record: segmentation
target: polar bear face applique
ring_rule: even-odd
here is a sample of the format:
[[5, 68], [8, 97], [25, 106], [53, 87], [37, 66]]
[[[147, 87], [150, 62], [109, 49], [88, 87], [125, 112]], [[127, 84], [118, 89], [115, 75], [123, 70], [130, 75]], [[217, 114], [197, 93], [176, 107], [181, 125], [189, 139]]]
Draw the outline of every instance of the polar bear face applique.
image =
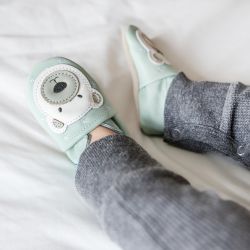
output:
[[91, 109], [98, 108], [103, 105], [103, 97], [97, 90], [92, 87], [86, 76], [78, 69], [72, 66], [64, 64], [59, 64], [46, 69], [40, 73], [40, 74], [36, 79], [34, 85], [33, 94], [36, 104], [45, 116], [49, 127], [56, 133], [63, 133], [69, 125], [77, 121], [87, 114]]

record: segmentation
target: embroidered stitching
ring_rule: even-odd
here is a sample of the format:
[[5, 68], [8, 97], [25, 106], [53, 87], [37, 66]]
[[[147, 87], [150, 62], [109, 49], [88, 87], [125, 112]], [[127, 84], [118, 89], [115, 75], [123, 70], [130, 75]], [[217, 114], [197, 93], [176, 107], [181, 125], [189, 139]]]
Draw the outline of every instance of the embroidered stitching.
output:
[[[39, 92], [39, 88], [42, 84], [45, 78], [50, 74], [57, 70], [64, 70], [69, 71], [75, 74], [80, 82], [80, 84], [85, 84], [88, 89], [88, 91], [91, 91], [92, 87], [91, 87], [90, 83], [84, 74], [79, 70], [70, 65], [60, 64], [51, 67], [43, 71], [36, 79], [34, 85], [34, 89], [33, 93], [34, 101], [37, 107], [40, 107], [40, 109], [44, 115], [49, 116], [51, 115], [42, 109], [39, 103], [38, 98]], [[86, 113], [88, 112], [90, 108], [93, 103], [92, 102], [87, 106], [87, 110], [88, 110]], [[73, 121], [68, 124], [69, 125], [76, 121], [75, 118]], [[80, 117], [82, 116], [78, 116], [78, 119], [82, 118]], [[84, 114], [83, 112], [82, 117]]]
[[153, 43], [144, 33], [139, 30], [136, 30], [136, 36], [141, 45], [146, 49], [149, 60], [153, 63], [159, 65], [163, 65], [161, 64], [167, 63], [167, 61], [164, 55], [159, 49], [155, 47]]
[[[42, 85], [41, 88], [41, 93], [44, 99], [48, 102], [54, 104], [62, 104], [66, 103], [74, 98], [77, 93], [79, 89], [79, 83], [78, 85], [75, 78], [70, 74], [65, 73], [67, 72], [55, 72], [54, 74], [48, 77], [48, 79], [45, 78]], [[73, 80], [75, 84], [74, 86], [74, 90], [72, 94], [68, 97], [67, 98], [60, 101], [55, 101], [51, 100], [46, 96], [45, 91], [45, 83], [48, 81], [45, 81], [45, 79], [47, 80], [57, 75], [66, 75], [73, 79]]]

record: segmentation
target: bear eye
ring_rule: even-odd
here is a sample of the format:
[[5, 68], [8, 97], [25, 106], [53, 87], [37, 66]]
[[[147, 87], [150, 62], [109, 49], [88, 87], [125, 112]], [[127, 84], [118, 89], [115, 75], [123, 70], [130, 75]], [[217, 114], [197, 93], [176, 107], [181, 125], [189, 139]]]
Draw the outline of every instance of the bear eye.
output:
[[62, 112], [62, 108], [60, 106], [58, 109], [59, 112]]
[[82, 98], [82, 95], [78, 94], [80, 95], [76, 95], [80, 98]]

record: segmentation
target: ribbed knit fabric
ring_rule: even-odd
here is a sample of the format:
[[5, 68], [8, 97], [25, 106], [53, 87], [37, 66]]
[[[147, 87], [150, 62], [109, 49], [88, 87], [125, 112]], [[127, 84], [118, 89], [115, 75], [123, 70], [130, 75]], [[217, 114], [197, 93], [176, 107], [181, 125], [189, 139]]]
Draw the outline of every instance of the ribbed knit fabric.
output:
[[179, 73], [173, 81], [169, 89], [165, 104], [164, 118], [165, 122], [164, 139], [169, 143], [192, 151], [199, 152], [217, 151], [233, 158], [243, 163], [246, 167], [250, 169], [250, 87], [238, 82], [236, 83], [224, 83], [203, 81], [199, 82], [193, 81], [187, 78], [184, 73]]
[[196, 191], [181, 177], [166, 170], [153, 159], [136, 143], [128, 137], [120, 135], [106, 137], [90, 145], [81, 156], [76, 175], [76, 187], [79, 192], [93, 207], [96, 211], [104, 229], [113, 241], [117, 243], [125, 250], [243, 250], [250, 250], [250, 212], [231, 201], [223, 201], [214, 194]]

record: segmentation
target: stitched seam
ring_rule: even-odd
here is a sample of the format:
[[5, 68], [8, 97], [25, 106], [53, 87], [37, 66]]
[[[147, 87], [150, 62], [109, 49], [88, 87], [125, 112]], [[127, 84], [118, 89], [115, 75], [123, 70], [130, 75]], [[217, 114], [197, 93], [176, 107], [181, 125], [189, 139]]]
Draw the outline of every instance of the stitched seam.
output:
[[87, 77], [78, 69], [70, 65], [63, 64], [59, 64], [46, 69], [40, 73], [34, 81], [34, 86], [33, 95], [34, 101], [36, 106], [39, 107], [43, 114], [49, 116], [49, 114], [43, 110], [40, 106], [38, 101], [39, 89], [40, 86], [46, 77], [46, 75], [48, 75], [54, 72], [59, 70], [63, 70], [68, 71], [76, 75], [76, 77], [77, 77], [81, 76], [80, 85], [81, 83], [86, 85], [89, 91], [91, 91], [92, 87]]
[[[56, 65], [49, 68], [41, 73], [35, 80], [36, 84], [34, 84], [33, 96], [35, 104], [35, 106], [40, 108], [40, 110], [44, 115], [49, 116], [51, 116], [45, 111], [40, 106], [38, 100], [39, 90], [39, 86], [41, 85], [45, 78], [43, 75], [48, 75], [56, 71], [57, 70], [63, 70], [68, 71], [76, 75], [76, 77], [79, 77], [79, 75], [85, 77], [80, 80], [80, 84], [84, 84], [88, 89], [89, 92], [92, 93], [96, 91], [97, 92], [101, 95], [102, 99], [102, 101], [99, 108], [101, 108], [102, 105], [103, 107], [103, 98], [101, 94], [94, 88], [92, 88], [91, 84], [87, 77], [78, 69], [70, 65], [66, 65], [62, 64], [64, 65]], [[90, 103], [87, 108], [87, 112], [86, 110], [85, 113], [81, 113], [78, 117], [69, 122], [67, 125], [70, 125], [76, 121], [87, 115], [87, 113], [91, 111], [94, 104], [93, 98], [92, 98]], [[107, 119], [111, 117], [109, 112], [106, 111], [105, 113], [108, 117]], [[89, 123], [88, 126], [84, 127], [84, 131], [86, 128], [91, 127]], [[96, 119], [91, 122], [94, 122], [99, 119]], [[77, 138], [77, 136], [74, 136], [73, 139]], [[66, 151], [68, 148], [67, 146]]]
[[[166, 76], [164, 76], [156, 80], [154, 80], [141, 87], [140, 90], [144, 89], [145, 88], [151, 84], [155, 83], [157, 81], [161, 81], [161, 80], [166, 78]], [[170, 77], [173, 77], [177, 75], [174, 73], [167, 75], [168, 79]], [[172, 83], [172, 81], [170, 84], [171, 87]]]
[[232, 107], [235, 101], [236, 97], [236, 95], [235, 95], [238, 85], [238, 83], [232, 83], [231, 85], [230, 83], [229, 89], [228, 89], [224, 105], [222, 113], [220, 128], [220, 129], [226, 133], [228, 133], [228, 131], [230, 128], [230, 123], [227, 122], [231, 120], [233, 114], [233, 110]]
[[166, 58], [165, 57], [162, 52], [157, 49], [158, 48], [153, 47], [154, 45], [152, 41], [147, 37], [148, 40], [152, 43], [151, 45], [147, 44], [147, 43], [143, 37], [144, 35], [145, 37], [147, 36], [143, 33], [137, 30], [136, 32], [136, 36], [139, 42], [144, 48], [147, 52], [147, 55], [149, 59], [152, 63], [157, 65], [161, 65], [165, 64], [164, 60], [160, 62], [155, 59], [154, 54], [158, 53], [162, 54], [164, 58]]
[[[46, 100], [50, 103], [55, 104], [59, 104], [63, 103], [63, 104], [67, 101], [72, 99], [72, 97], [74, 97], [78, 91], [76, 90], [79, 89], [79, 85], [77, 85], [76, 80], [74, 78], [72, 75], [65, 73], [67, 72], [62, 73], [64, 72], [60, 72], [56, 73], [53, 73], [55, 74], [47, 78], [48, 79], [50, 79], [52, 76], [57, 75], [66, 75], [73, 79], [73, 80], [76, 84], [75, 84], [73, 93], [68, 97], [67, 98], [62, 100], [63, 101], [52, 101], [49, 99], [47, 97], [44, 91], [45, 87], [45, 84], [42, 84], [41, 89], [41, 93], [45, 100]], [[46, 80], [45, 78], [44, 82], [46, 82]]]
[[[169, 139], [169, 143], [178, 145], [178, 142], [190, 141], [201, 142], [208, 145], [216, 150], [225, 154], [229, 156], [233, 156], [237, 158], [237, 159], [245, 164], [244, 158], [238, 156], [236, 152], [231, 148], [224, 149], [226, 148], [222, 147], [221, 146], [221, 145], [225, 146], [225, 143], [228, 144], [228, 141], [232, 143], [234, 148], [237, 148], [239, 143], [235, 140], [229, 136], [224, 132], [219, 130], [212, 127], [209, 127], [217, 131], [213, 131], [205, 129], [209, 126], [199, 125], [195, 124], [197, 127], [198, 125], [201, 131], [211, 135], [218, 136], [218, 138], [224, 140], [216, 147], [214, 147], [214, 143], [211, 144], [211, 143], [204, 142], [191, 137], [175, 140], [173, 140], [175, 139], [170, 137], [170, 138], [165, 135], [165, 138], [167, 142]], [[219, 135], [222, 133], [226, 136], [224, 137]], [[189, 123], [184, 123], [187, 124]]]
[[[182, 125], [188, 125], [184, 127], [184, 129], [190, 125], [194, 126], [198, 126], [201, 130], [206, 132], [210, 134], [217, 135], [219, 135], [219, 137], [223, 137], [217, 132], [223, 133], [221, 134], [224, 134], [225, 138], [226, 139], [233, 143], [233, 144], [237, 145], [238, 142], [223, 131], [214, 127], [206, 125], [194, 123], [182, 123]], [[179, 123], [177, 122], [175, 126], [178, 126]], [[206, 130], [209, 129], [211, 130]]]
[[[65, 147], [65, 151], [72, 147], [75, 143], [79, 140], [89, 132], [88, 130], [91, 126], [94, 123], [99, 120], [101, 120], [101, 118], [105, 119], [104, 121], [112, 117], [112, 115], [107, 112], [104, 113], [97, 118], [91, 121], [91, 124], [90, 122], [85, 125], [83, 124], [84, 127], [83, 127], [82, 131], [77, 131], [75, 135], [72, 135], [71, 140], [76, 141], [73, 143], [71, 143]], [[83, 132], [84, 133], [80, 138], [79, 136], [79, 132]], [[89, 113], [92, 109], [88, 111]]]
[[[81, 118], [82, 118], [87, 115], [87, 113], [91, 111], [92, 110], [95, 103], [94, 104], [93, 98], [93, 96], [90, 103], [88, 106], [87, 112], [86, 110], [84, 113], [82, 113], [74, 119], [69, 122], [68, 125], [70, 125]], [[99, 92], [88, 85], [85, 86], [87, 87], [89, 92], [93, 93], [95, 91], [99, 93], [102, 99], [102, 102], [100, 102], [100, 106], [97, 108], [101, 108], [102, 105], [103, 107], [103, 98], [101, 94]]]

